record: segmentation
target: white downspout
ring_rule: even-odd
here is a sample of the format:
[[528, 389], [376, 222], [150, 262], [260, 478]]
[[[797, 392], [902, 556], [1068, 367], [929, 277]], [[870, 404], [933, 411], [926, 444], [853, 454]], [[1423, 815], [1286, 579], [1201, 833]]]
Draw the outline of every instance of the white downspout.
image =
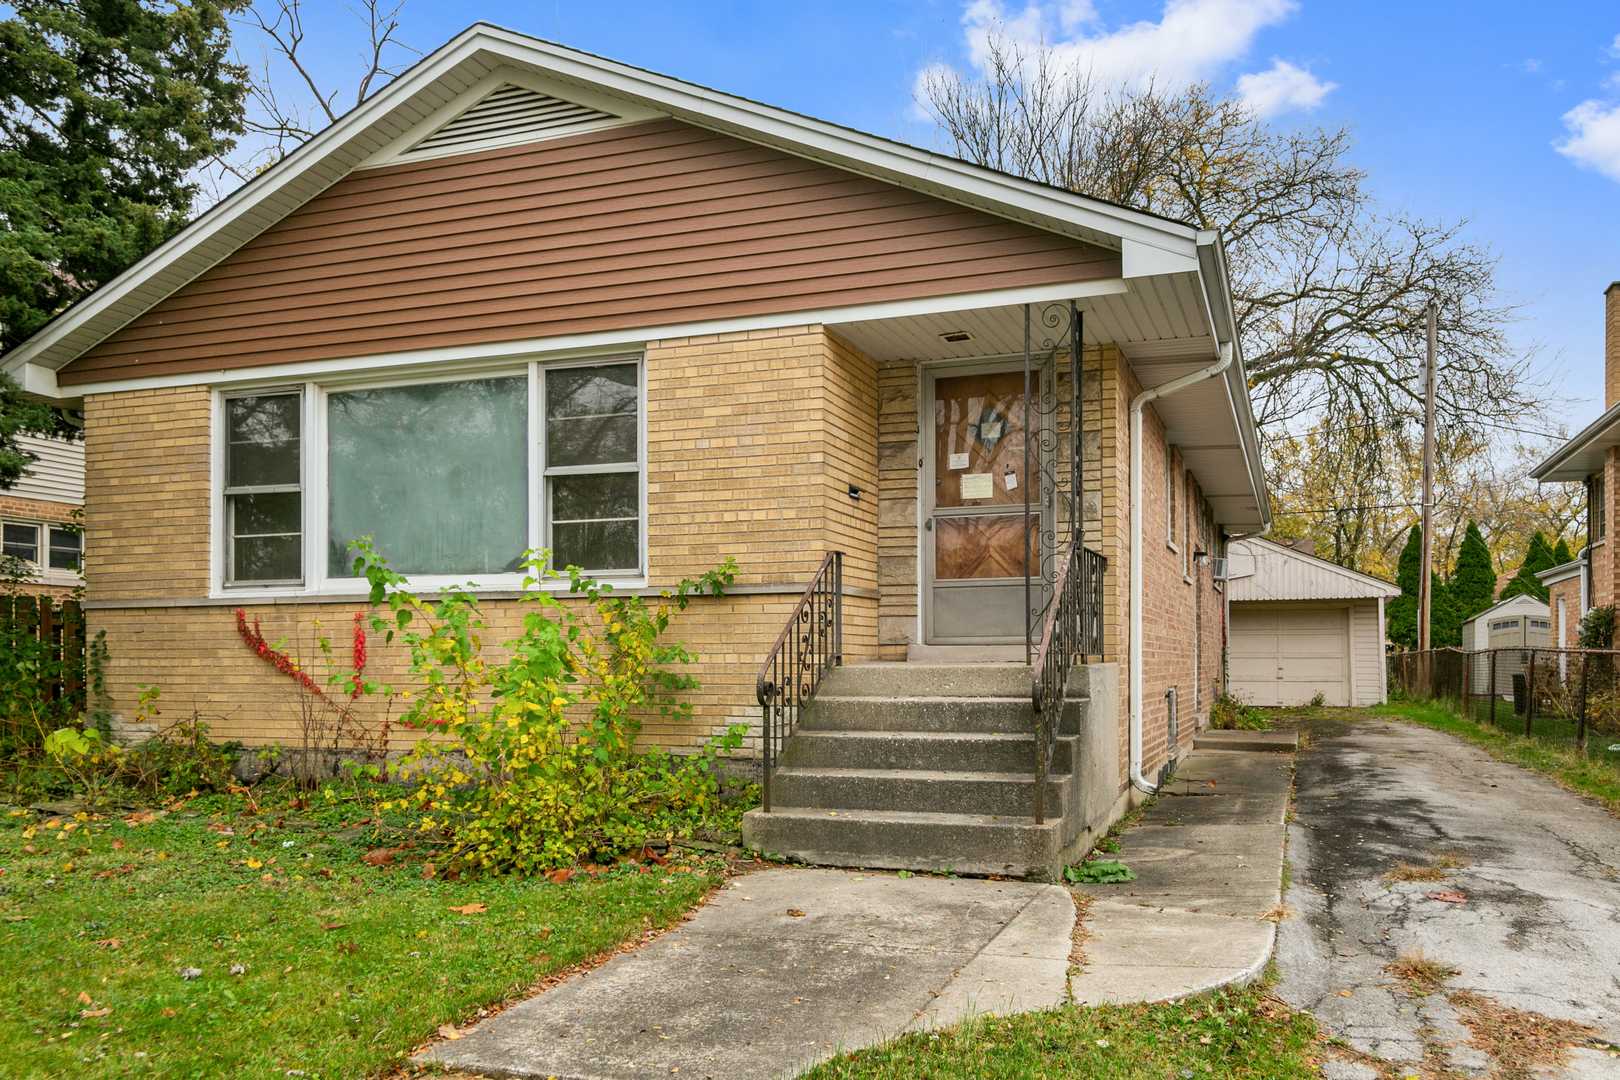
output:
[[1143, 703], [1142, 642], [1143, 600], [1142, 443], [1142, 409], [1147, 403], [1173, 394], [1221, 374], [1232, 364], [1235, 353], [1231, 343], [1222, 343], [1219, 348], [1220, 360], [1215, 364], [1141, 392], [1134, 397], [1129, 407], [1130, 469], [1130, 581], [1128, 647], [1128, 696], [1129, 774], [1131, 783], [1140, 791], [1151, 794], [1158, 789], [1142, 776], [1142, 717]]

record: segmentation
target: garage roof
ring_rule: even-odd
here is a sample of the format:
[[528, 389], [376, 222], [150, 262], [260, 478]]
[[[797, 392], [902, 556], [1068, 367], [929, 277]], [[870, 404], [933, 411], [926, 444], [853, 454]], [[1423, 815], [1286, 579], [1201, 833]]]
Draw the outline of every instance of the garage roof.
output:
[[1229, 547], [1228, 599], [1235, 601], [1327, 600], [1391, 598], [1400, 596], [1400, 588], [1390, 583], [1261, 538], [1234, 541]]

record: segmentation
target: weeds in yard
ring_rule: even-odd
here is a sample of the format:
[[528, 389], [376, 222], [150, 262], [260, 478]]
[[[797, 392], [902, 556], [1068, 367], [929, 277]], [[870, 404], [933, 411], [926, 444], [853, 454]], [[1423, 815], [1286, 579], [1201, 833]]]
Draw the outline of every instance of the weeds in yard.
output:
[[1423, 948], [1419, 948], [1401, 955], [1395, 960], [1385, 965], [1385, 971], [1402, 983], [1409, 995], [1414, 997], [1425, 996], [1438, 990], [1450, 977], [1460, 972], [1443, 961], [1425, 957]]
[[1223, 694], [1211, 704], [1210, 727], [1217, 730], [1267, 730], [1272, 726], [1265, 713], [1258, 709], [1247, 705], [1235, 697]]

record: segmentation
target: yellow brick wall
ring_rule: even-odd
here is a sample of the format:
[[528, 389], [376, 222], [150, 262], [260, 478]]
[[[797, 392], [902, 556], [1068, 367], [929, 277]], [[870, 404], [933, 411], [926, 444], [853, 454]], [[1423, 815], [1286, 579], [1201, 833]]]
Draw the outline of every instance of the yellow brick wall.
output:
[[[734, 555], [740, 567], [738, 585], [802, 589], [830, 547], [846, 551], [845, 584], [869, 593], [844, 598], [846, 659], [870, 659], [876, 648], [877, 372], [872, 360], [815, 326], [650, 343], [646, 351], [650, 584], [665, 589]], [[296, 745], [301, 740], [297, 685], [253, 654], [238, 636], [233, 605], [127, 607], [140, 599], [204, 601], [209, 586], [210, 391], [200, 388], [93, 395], [87, 402], [87, 529], [96, 539], [86, 572], [91, 605], [90, 633], [106, 630], [108, 687], [114, 711], [132, 719], [140, 684], [160, 686], [165, 720], [200, 711], [220, 738]], [[680, 728], [653, 717], [643, 729], [648, 739], [670, 747], [693, 745], [732, 723], [757, 723], [755, 673], [798, 598], [785, 593], [698, 598], [669, 631], [699, 656], [693, 722]], [[238, 601], [272, 644], [283, 639], [310, 670], [325, 675], [315, 638], [324, 631], [345, 656], [359, 602], [253, 603], [246, 595]], [[506, 642], [518, 632], [525, 605], [513, 599], [486, 601], [490, 642]], [[389, 681], [402, 680], [405, 657], [400, 649], [371, 641], [368, 674]], [[383, 717], [368, 701], [358, 708], [373, 724]], [[863, 488], [862, 500], [849, 499], [850, 484]], [[400, 731], [395, 750], [417, 737]]]

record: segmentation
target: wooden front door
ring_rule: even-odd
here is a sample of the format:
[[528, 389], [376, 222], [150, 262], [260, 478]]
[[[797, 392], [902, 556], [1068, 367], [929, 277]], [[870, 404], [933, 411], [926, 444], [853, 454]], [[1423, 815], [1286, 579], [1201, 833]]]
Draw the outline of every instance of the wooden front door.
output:
[[[1026, 476], [1024, 374], [1021, 364], [1016, 370], [932, 376], [924, 413], [925, 440], [932, 438], [932, 453], [925, 452], [923, 507], [923, 585], [925, 596], [925, 640], [931, 644], [1022, 644], [1026, 635], [1025, 559], [1038, 584], [1040, 573], [1040, 479], [1038, 463], [1031, 460], [1033, 476]], [[1026, 541], [1024, 507], [1026, 489], [1032, 504]]]

